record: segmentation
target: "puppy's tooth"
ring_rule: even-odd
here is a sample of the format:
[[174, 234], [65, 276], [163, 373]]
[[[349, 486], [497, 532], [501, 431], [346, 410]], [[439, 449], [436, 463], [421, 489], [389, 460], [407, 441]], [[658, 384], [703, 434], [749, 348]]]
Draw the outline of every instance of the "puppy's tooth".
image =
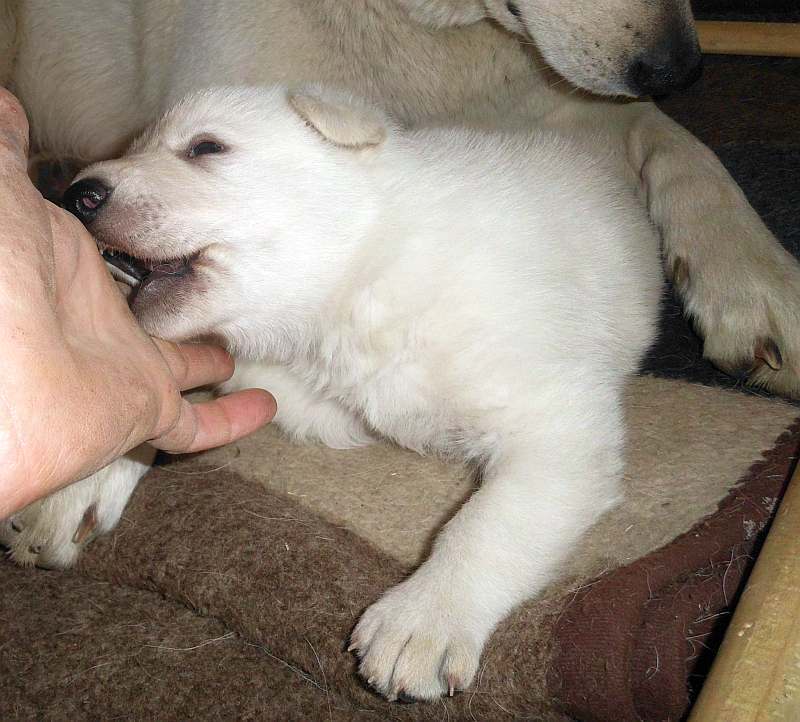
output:
[[776, 371], [781, 370], [783, 363], [782, 355], [779, 348], [773, 339], [767, 339], [759, 344], [756, 348], [755, 354], [756, 358], [764, 361], [771, 369]]

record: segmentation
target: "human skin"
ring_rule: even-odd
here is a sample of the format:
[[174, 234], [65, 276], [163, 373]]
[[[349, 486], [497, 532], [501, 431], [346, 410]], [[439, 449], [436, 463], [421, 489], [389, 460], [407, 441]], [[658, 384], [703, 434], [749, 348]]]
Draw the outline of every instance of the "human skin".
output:
[[180, 392], [229, 379], [235, 363], [223, 349], [206, 344], [177, 344], [148, 336], [136, 322], [85, 228], [73, 217], [42, 198], [27, 176], [28, 127], [24, 112], [14, 96], [0, 88], [0, 271], [0, 352], [3, 364], [0, 379], [0, 518], [4, 518], [37, 499], [94, 472], [143, 442], [170, 452], [192, 452], [228, 443], [251, 433], [274, 417], [276, 400], [265, 390], [249, 389], [207, 402], [191, 403]]

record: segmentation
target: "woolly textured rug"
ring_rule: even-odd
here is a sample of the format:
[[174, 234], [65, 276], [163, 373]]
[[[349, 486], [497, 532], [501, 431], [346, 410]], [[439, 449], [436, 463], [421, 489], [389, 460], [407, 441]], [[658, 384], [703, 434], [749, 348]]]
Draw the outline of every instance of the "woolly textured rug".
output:
[[[700, 664], [703, 642], [730, 611], [747, 560], [751, 558], [788, 473], [800, 436], [791, 426], [799, 410], [788, 404], [676, 381], [642, 378], [632, 386], [626, 406], [631, 429], [625, 503], [593, 529], [546, 593], [517, 610], [490, 640], [474, 690], [432, 705], [393, 705], [380, 700], [360, 685], [344, 643], [361, 610], [411, 569], [436, 529], [472, 487], [463, 470], [386, 445], [349, 451], [294, 446], [270, 428], [233, 446], [193, 458], [174, 460], [152, 472], [137, 492], [118, 531], [93, 543], [77, 570], [63, 573], [19, 569], [0, 563], [0, 718], [7, 719], [314, 719], [568, 719], [677, 719], [688, 703], [687, 682]], [[739, 478], [743, 484], [713, 513]]]
[[[649, 371], [666, 378], [642, 377], [631, 387], [627, 407], [630, 429], [625, 502], [588, 535], [554, 584], [503, 623], [487, 647], [474, 689], [431, 705], [389, 705], [360, 686], [344, 643], [361, 610], [423, 557], [433, 534], [473, 489], [464, 470], [385, 445], [345, 452], [291, 445], [270, 428], [227, 449], [169, 462], [149, 475], [136, 494], [117, 532], [92, 544], [79, 568], [65, 573], [25, 570], [0, 561], [0, 719], [22, 719], [501, 720], [506, 719], [679, 720], [698, 688], [795, 459], [800, 437], [797, 407], [755, 394], [711, 388], [736, 384], [715, 371], [700, 358], [699, 345], [674, 304], [664, 304], [661, 340], [648, 358]], [[703, 81], [662, 106], [712, 145], [787, 247], [799, 256], [800, 232], [795, 216], [800, 198], [800, 62], [777, 59], [709, 58]]]

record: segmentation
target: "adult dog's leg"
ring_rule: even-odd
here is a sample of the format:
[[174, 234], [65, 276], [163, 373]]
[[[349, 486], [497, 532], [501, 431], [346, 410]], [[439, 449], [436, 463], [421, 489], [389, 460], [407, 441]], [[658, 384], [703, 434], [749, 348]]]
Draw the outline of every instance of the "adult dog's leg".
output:
[[627, 145], [630, 160], [640, 176], [651, 217], [662, 235], [665, 267], [689, 314], [704, 339], [704, 356], [727, 373], [747, 371], [749, 382], [789, 396], [800, 396], [800, 264], [785, 251], [757, 215], [741, 191], [711, 150], [649, 103], [633, 103], [613, 109], [627, 129]]
[[133, 491], [141, 478], [149, 469], [156, 452], [150, 447], [142, 446], [86, 479], [72, 484], [28, 506], [16, 514], [0, 522], [0, 544], [8, 548], [10, 556], [21, 565], [34, 565], [49, 568], [64, 568], [73, 564], [88, 541], [98, 535], [109, 531], [116, 526]]
[[542, 589], [552, 578], [578, 538], [617, 498], [617, 485], [621, 470], [621, 428], [619, 402], [611, 389], [562, 385], [562, 389], [541, 389], [542, 395], [526, 404], [523, 413], [508, 421], [497, 443], [496, 455], [485, 468], [483, 485], [440, 533], [430, 558], [408, 579], [390, 590], [364, 613], [351, 636], [351, 648], [360, 656], [360, 673], [376, 690], [391, 699], [403, 696], [429, 700], [468, 686], [476, 673], [482, 648], [492, 631], [514, 606]]

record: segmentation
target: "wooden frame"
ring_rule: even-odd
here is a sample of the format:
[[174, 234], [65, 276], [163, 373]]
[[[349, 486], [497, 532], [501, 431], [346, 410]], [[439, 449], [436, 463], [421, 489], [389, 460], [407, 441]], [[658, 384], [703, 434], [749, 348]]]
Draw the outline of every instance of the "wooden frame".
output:
[[689, 717], [689, 722], [797, 722], [800, 718], [800, 554], [798, 548], [800, 537], [800, 466], [797, 467], [745, 589], [736, 608], [733, 618], [699, 697]]
[[800, 24], [794, 23], [725, 22], [707, 21], [697, 21], [697, 27], [701, 48], [704, 53], [796, 57], [800, 57]]

